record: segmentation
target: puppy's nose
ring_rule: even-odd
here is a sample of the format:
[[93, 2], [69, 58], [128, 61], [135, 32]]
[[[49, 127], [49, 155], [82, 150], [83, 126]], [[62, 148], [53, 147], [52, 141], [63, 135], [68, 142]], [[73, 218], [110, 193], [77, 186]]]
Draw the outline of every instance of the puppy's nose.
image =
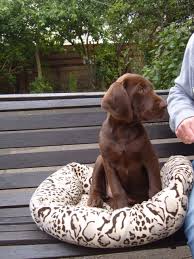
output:
[[162, 100], [159, 105], [160, 109], [165, 109], [167, 107], [167, 103], [163, 100]]

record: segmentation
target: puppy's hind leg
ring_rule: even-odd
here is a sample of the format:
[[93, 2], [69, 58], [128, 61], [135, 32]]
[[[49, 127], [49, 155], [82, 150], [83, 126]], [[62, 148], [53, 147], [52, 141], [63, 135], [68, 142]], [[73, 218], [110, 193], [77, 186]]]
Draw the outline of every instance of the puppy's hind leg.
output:
[[103, 203], [104, 198], [105, 200], [106, 194], [106, 188], [105, 173], [103, 163], [103, 159], [101, 155], [99, 155], [96, 160], [92, 176], [92, 181], [90, 189], [89, 199], [88, 200], [87, 205], [91, 207], [102, 207]]

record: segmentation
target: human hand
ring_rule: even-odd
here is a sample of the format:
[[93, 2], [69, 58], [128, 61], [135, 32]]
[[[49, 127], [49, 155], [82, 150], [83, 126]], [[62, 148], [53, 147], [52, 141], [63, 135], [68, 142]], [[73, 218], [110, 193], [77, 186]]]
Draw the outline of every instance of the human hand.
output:
[[183, 143], [188, 144], [194, 143], [194, 117], [189, 117], [191, 118], [188, 118], [182, 121], [177, 128], [175, 133], [176, 133], [177, 136]]

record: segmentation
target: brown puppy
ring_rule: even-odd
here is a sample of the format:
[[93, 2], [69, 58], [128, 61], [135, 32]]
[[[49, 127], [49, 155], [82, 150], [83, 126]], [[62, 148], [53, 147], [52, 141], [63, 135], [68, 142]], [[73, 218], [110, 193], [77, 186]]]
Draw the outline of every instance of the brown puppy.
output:
[[94, 169], [88, 205], [95, 207], [102, 207], [102, 203], [108, 196], [110, 205], [114, 209], [120, 208], [144, 201], [151, 197], [161, 190], [160, 170], [158, 160], [141, 121], [145, 121], [162, 117], [166, 108], [166, 104], [163, 99], [154, 93], [151, 82], [139, 75], [127, 73], [117, 79], [118, 80], [111, 85], [102, 100], [102, 108], [108, 112], [107, 117], [102, 126], [100, 133], [99, 143], [101, 155], [97, 158]]

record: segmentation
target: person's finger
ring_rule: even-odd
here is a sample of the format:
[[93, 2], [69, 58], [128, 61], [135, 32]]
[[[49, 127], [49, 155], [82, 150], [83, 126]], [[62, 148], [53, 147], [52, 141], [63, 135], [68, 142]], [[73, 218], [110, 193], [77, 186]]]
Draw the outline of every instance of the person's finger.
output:
[[176, 130], [176, 132], [175, 132], [177, 136], [182, 142], [187, 143], [194, 143], [194, 117], [189, 117], [191, 118], [188, 118], [182, 121]]
[[190, 125], [190, 128], [192, 137], [191, 138], [192, 142], [194, 142], [194, 119]]
[[177, 132], [175, 132], [177, 137], [181, 140], [183, 141], [185, 138], [185, 134], [184, 129], [183, 131], [180, 127], [175, 131]]
[[185, 136], [186, 134], [186, 139], [191, 142], [194, 142], [194, 133], [191, 127], [189, 127], [186, 129]]
[[193, 143], [187, 136], [183, 141], [183, 143], [188, 144], [192, 144]]
[[190, 144], [194, 141], [193, 140], [190, 136], [191, 132], [190, 134], [187, 130], [187, 132], [179, 130], [179, 131], [176, 132], [177, 137], [184, 143], [186, 144]]

